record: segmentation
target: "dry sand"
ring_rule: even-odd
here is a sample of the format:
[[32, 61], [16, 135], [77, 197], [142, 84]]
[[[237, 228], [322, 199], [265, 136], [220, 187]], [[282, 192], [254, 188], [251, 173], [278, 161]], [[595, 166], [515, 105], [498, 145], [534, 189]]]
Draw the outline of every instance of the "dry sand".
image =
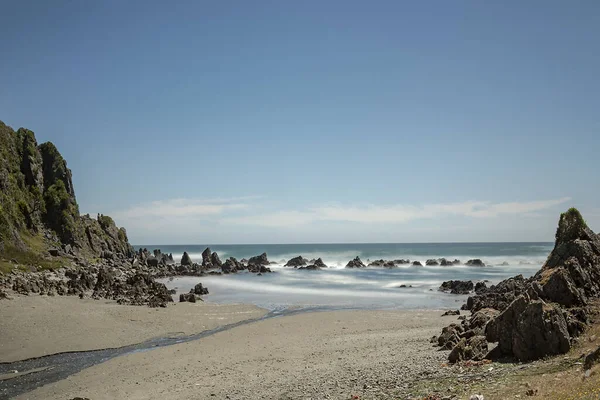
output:
[[266, 311], [254, 306], [244, 305], [217, 305], [205, 303], [184, 303], [170, 305], [166, 308], [153, 309], [147, 307], [118, 305], [115, 301], [86, 299], [70, 296], [23, 296], [10, 294], [13, 300], [0, 300], [0, 362], [8, 362], [68, 351], [75, 351], [119, 347], [158, 337], [193, 334], [227, 324], [264, 315]]
[[[378, 398], [395, 398], [411, 380], [437, 374], [447, 354], [434, 349], [428, 339], [457, 317], [440, 317], [440, 311], [334, 311], [309, 313], [258, 321], [194, 341], [120, 357], [84, 370], [64, 380], [42, 387], [18, 397], [18, 399], [68, 399], [77, 396], [88, 397], [94, 400], [108, 399], [348, 399], [357, 394], [361, 399]], [[152, 330], [146, 337], [153, 336], [158, 332], [192, 331], [210, 323], [204, 321], [190, 327], [190, 309], [230, 310], [228, 318], [237, 318], [239, 314], [231, 314], [236, 307], [180, 305], [159, 311], [137, 308], [125, 311], [116, 306], [103, 317], [106, 324], [100, 333], [89, 327], [84, 328], [88, 335], [100, 336], [93, 343], [114, 343], [126, 337], [130, 343], [136, 340], [119, 331], [129, 330], [142, 337], [145, 326]], [[127, 328], [129, 315], [139, 319], [134, 328]], [[27, 338], [31, 345], [36, 332], [38, 339], [42, 333], [39, 329]], [[259, 312], [248, 306], [246, 317]], [[94, 310], [83, 305], [90, 313]], [[61, 299], [47, 300], [55, 303]]]

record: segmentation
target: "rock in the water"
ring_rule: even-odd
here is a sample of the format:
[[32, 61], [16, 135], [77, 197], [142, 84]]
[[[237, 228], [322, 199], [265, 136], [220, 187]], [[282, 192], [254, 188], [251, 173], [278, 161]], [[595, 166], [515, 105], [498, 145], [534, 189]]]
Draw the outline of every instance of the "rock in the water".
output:
[[320, 257], [319, 259], [315, 260], [314, 261], [313, 263], [307, 266], [303, 266], [298, 269], [315, 270], [319, 270], [323, 268], [327, 268], [327, 264], [326, 266]]
[[419, 261], [413, 261], [412, 265], [415, 266], [422, 266], [422, 263]]
[[206, 248], [202, 253], [202, 264], [203, 266], [207, 266], [211, 264], [211, 261], [212, 253], [210, 248]]
[[181, 265], [187, 266], [191, 266], [192, 265], [192, 261], [191, 258], [187, 252], [184, 252], [181, 261]]
[[346, 268], [364, 268], [365, 266], [365, 265], [358, 256], [356, 258], [348, 262], [348, 263], [346, 266]]
[[203, 287], [202, 283], [197, 283], [199, 284], [195, 285], [194, 289], [191, 290], [190, 293], [193, 293], [197, 295], [205, 295], [209, 294], [209, 292], [207, 288]]
[[266, 253], [262, 253], [261, 255], [252, 257], [248, 260], [248, 265], [259, 266], [266, 266], [270, 264], [268, 260], [267, 255]]
[[213, 252], [211, 256], [211, 263], [213, 266], [214, 267], [221, 267], [223, 263], [221, 261], [217, 253], [215, 252]]
[[468, 260], [466, 264], [468, 266], [485, 267], [485, 266], [484, 262], [480, 259], [470, 259], [472, 260]]
[[450, 281], [443, 282], [439, 289], [440, 291], [449, 292], [452, 294], [469, 294], [473, 290], [474, 286], [473, 281], [468, 281], [452, 280]]
[[429, 259], [426, 261], [426, 265], [429, 266], [435, 266], [439, 265], [439, 264], [438, 260], [433, 259]]
[[289, 260], [284, 266], [285, 267], [296, 267], [305, 266], [308, 262], [306, 259], [301, 256], [297, 256]]
[[188, 302], [195, 303], [196, 301], [196, 295], [193, 293], [187, 293], [183, 294], [180, 294], [179, 302]]

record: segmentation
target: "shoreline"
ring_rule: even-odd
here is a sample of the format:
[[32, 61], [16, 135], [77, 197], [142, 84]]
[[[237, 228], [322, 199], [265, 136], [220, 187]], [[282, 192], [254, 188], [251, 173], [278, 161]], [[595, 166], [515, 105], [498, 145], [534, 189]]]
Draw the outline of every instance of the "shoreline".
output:
[[263, 319], [214, 333], [201, 339], [155, 348], [150, 351], [131, 352], [82, 370], [69, 377], [25, 393], [15, 398], [30, 399], [61, 399], [79, 396], [97, 399], [120, 398], [207, 398], [212, 395], [218, 398], [286, 398], [284, 392], [291, 390], [298, 393], [299, 387], [290, 386], [296, 377], [310, 377], [317, 370], [326, 375], [336, 376], [341, 390], [346, 391], [352, 383], [346, 375], [358, 364], [367, 369], [384, 373], [387, 364], [413, 365], [410, 371], [401, 372], [413, 376], [424, 371], [437, 371], [446, 354], [432, 347], [428, 338], [456, 317], [441, 317], [439, 311], [423, 311], [339, 310], [333, 311], [305, 312]]
[[47, 356], [59, 353], [109, 349], [138, 344], [149, 340], [171, 336], [184, 336], [198, 333], [232, 323], [264, 316], [268, 311], [252, 305], [236, 304], [231, 305], [208, 303], [174, 303], [166, 308], [153, 308], [118, 304], [111, 300], [80, 299], [76, 296], [63, 296], [19, 295], [13, 292], [9, 294], [13, 300], [2, 300], [0, 308], [0, 318], [3, 322], [0, 326], [0, 363], [6, 363]]

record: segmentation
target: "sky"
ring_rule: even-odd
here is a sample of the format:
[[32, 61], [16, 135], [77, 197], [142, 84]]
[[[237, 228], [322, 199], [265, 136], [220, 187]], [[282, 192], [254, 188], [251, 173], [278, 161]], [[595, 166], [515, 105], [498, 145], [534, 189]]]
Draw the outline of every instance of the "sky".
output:
[[552, 241], [560, 212], [576, 205], [594, 230], [600, 231], [600, 1], [313, 1], [51, 1], [0, 1], [2, 20], [0, 27], [0, 119], [15, 129], [22, 126], [34, 130], [39, 142], [54, 141], [70, 166], [81, 213], [112, 215], [134, 244]]

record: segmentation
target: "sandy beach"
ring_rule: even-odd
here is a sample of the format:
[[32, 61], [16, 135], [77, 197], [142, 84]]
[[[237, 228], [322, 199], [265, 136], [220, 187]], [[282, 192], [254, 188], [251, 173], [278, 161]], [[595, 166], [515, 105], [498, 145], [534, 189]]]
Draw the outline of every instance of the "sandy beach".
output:
[[[84, 370], [63, 380], [21, 395], [17, 399], [67, 399], [78, 396], [94, 399], [202, 399], [206, 398], [231, 399], [346, 399], [358, 394], [361, 399], [391, 397], [415, 378], [435, 374], [447, 355], [432, 347], [428, 340], [456, 317], [440, 317], [440, 311], [332, 311], [306, 313], [258, 321], [190, 342], [123, 356]], [[122, 345], [162, 334], [191, 333], [244, 318], [260, 316], [263, 311], [251, 306], [219, 306], [207, 304], [176, 305], [163, 310], [154, 310], [141, 307], [128, 307], [71, 298], [52, 299], [33, 297], [2, 304], [2, 318], [19, 308], [27, 310], [9, 325], [3, 324], [2, 334], [12, 339], [2, 347], [2, 360], [28, 357], [60, 351]], [[58, 328], [72, 318], [85, 320], [85, 325], [71, 322], [70, 329]], [[54, 321], [46, 330], [39, 329], [42, 323]], [[61, 332], [66, 332], [67, 338], [60, 338]]]
[[0, 362], [9, 362], [63, 352], [110, 348], [139, 343], [149, 339], [168, 336], [193, 334], [231, 323], [262, 316], [267, 312], [255, 306], [243, 305], [220, 305], [204, 303], [175, 303], [166, 308], [155, 308], [121, 305], [109, 300], [80, 299], [74, 296], [23, 296], [11, 293], [12, 300], [3, 300], [0, 304]]

